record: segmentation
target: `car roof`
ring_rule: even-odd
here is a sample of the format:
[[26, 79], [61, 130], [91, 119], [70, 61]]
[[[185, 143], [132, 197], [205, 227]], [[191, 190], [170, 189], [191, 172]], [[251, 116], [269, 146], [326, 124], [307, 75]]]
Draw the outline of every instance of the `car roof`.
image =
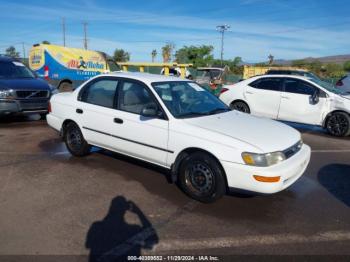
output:
[[302, 72], [304, 73], [309, 72], [309, 71], [301, 69], [270, 69], [266, 72], [276, 71], [285, 72]]
[[132, 72], [116, 71], [117, 72], [112, 72], [108, 74], [98, 75], [101, 76], [114, 76], [118, 77], [127, 78], [135, 80], [137, 80], [150, 84], [154, 82], [158, 82], [175, 81], [181, 81], [188, 82], [189, 80], [177, 77], [160, 75], [147, 73]]
[[9, 62], [16, 61], [16, 60], [10, 57], [6, 56], [0, 56], [0, 62]]
[[224, 69], [223, 68], [215, 67], [201, 67], [196, 69], [200, 71], [201, 70], [217, 70], [224, 71]]
[[255, 76], [251, 78], [248, 79], [251, 80], [256, 80], [262, 78], [271, 78], [280, 77], [293, 78], [302, 80], [309, 79], [308, 77], [304, 76], [297, 75], [281, 74], [273, 74], [271, 75], [263, 75]]

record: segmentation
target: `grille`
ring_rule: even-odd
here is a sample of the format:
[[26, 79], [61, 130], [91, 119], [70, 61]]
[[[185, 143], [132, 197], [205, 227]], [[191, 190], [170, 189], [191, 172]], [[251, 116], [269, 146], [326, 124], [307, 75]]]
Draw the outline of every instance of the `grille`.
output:
[[31, 110], [46, 110], [48, 107], [48, 100], [39, 99], [37, 100], [23, 100], [19, 102], [20, 107], [22, 111]]
[[289, 148], [288, 148], [282, 152], [285, 154], [286, 159], [290, 158], [300, 151], [303, 144], [302, 140], [301, 142], [300, 140], [299, 142]]
[[16, 94], [17, 98], [47, 98], [49, 94], [49, 92], [47, 91], [42, 91], [32, 90], [34, 91], [28, 90], [25, 90], [21, 91], [16, 91]]

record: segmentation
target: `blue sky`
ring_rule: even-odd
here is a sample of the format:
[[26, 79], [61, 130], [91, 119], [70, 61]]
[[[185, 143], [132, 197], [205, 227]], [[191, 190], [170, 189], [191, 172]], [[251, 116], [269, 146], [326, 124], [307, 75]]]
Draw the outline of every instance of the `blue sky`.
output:
[[66, 21], [66, 46], [83, 47], [83, 21], [88, 22], [89, 49], [101, 50], [111, 54], [115, 48], [123, 48], [130, 52], [132, 61], [150, 61], [152, 49], [157, 49], [159, 54], [157, 60], [161, 60], [161, 47], [168, 42], [174, 43], [177, 49], [187, 45], [209, 44], [215, 46], [214, 54], [217, 59], [220, 55], [220, 36], [216, 29], [218, 24], [229, 24], [231, 28], [225, 37], [225, 59], [232, 59], [236, 56], [241, 56], [245, 62], [253, 62], [266, 61], [269, 54], [273, 54], [275, 58], [294, 59], [312, 56], [314, 57], [350, 53], [350, 2], [346, 0], [222, 0], [219, 1], [209, 0], [196, 1], [184, 0], [165, 0], [116, 0], [112, 1], [100, 0], [42, 1], [30, 0], [6, 1], [0, 0], [0, 54], [10, 45], [15, 45], [18, 51], [22, 51], [21, 42], [25, 42], [27, 52], [32, 44], [47, 40], [54, 44], [62, 45], [62, 16]]

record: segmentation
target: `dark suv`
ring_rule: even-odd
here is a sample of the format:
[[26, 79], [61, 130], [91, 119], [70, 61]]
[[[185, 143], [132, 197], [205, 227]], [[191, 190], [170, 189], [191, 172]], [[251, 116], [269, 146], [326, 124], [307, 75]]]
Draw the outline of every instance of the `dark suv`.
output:
[[0, 56], [0, 116], [15, 114], [25, 114], [38, 113], [42, 115], [46, 114], [48, 110], [48, 103], [52, 94], [57, 92], [57, 90], [48, 85], [45, 81], [36, 77], [35, 74], [22, 63], [12, 58]]

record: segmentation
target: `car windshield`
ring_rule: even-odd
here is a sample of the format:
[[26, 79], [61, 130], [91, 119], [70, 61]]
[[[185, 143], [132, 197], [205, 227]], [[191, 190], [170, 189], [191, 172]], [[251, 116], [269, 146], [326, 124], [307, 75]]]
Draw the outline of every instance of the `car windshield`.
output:
[[201, 77], [217, 78], [219, 78], [221, 74], [221, 71], [216, 69], [209, 69], [211, 70], [207, 69], [209, 70], [199, 70], [200, 74], [201, 72]]
[[173, 116], [177, 118], [187, 118], [196, 117], [221, 113], [226, 112], [231, 110], [227, 106], [216, 97], [198, 84], [194, 82], [178, 81], [171, 81], [167, 82], [156, 82], [151, 84], [164, 103]]
[[11, 61], [13, 62], [0, 62], [0, 78], [35, 78], [34, 74], [23, 64], [19, 62], [15, 61]]
[[317, 81], [322, 81], [318, 76], [310, 72], [306, 72], [304, 76], [308, 77], [306, 78], [315, 79]]
[[311, 81], [315, 83], [329, 91], [333, 93], [341, 95], [342, 95], [347, 93], [337, 88], [332, 84], [328, 82], [323, 81], [317, 78], [310, 78], [310, 82]]

